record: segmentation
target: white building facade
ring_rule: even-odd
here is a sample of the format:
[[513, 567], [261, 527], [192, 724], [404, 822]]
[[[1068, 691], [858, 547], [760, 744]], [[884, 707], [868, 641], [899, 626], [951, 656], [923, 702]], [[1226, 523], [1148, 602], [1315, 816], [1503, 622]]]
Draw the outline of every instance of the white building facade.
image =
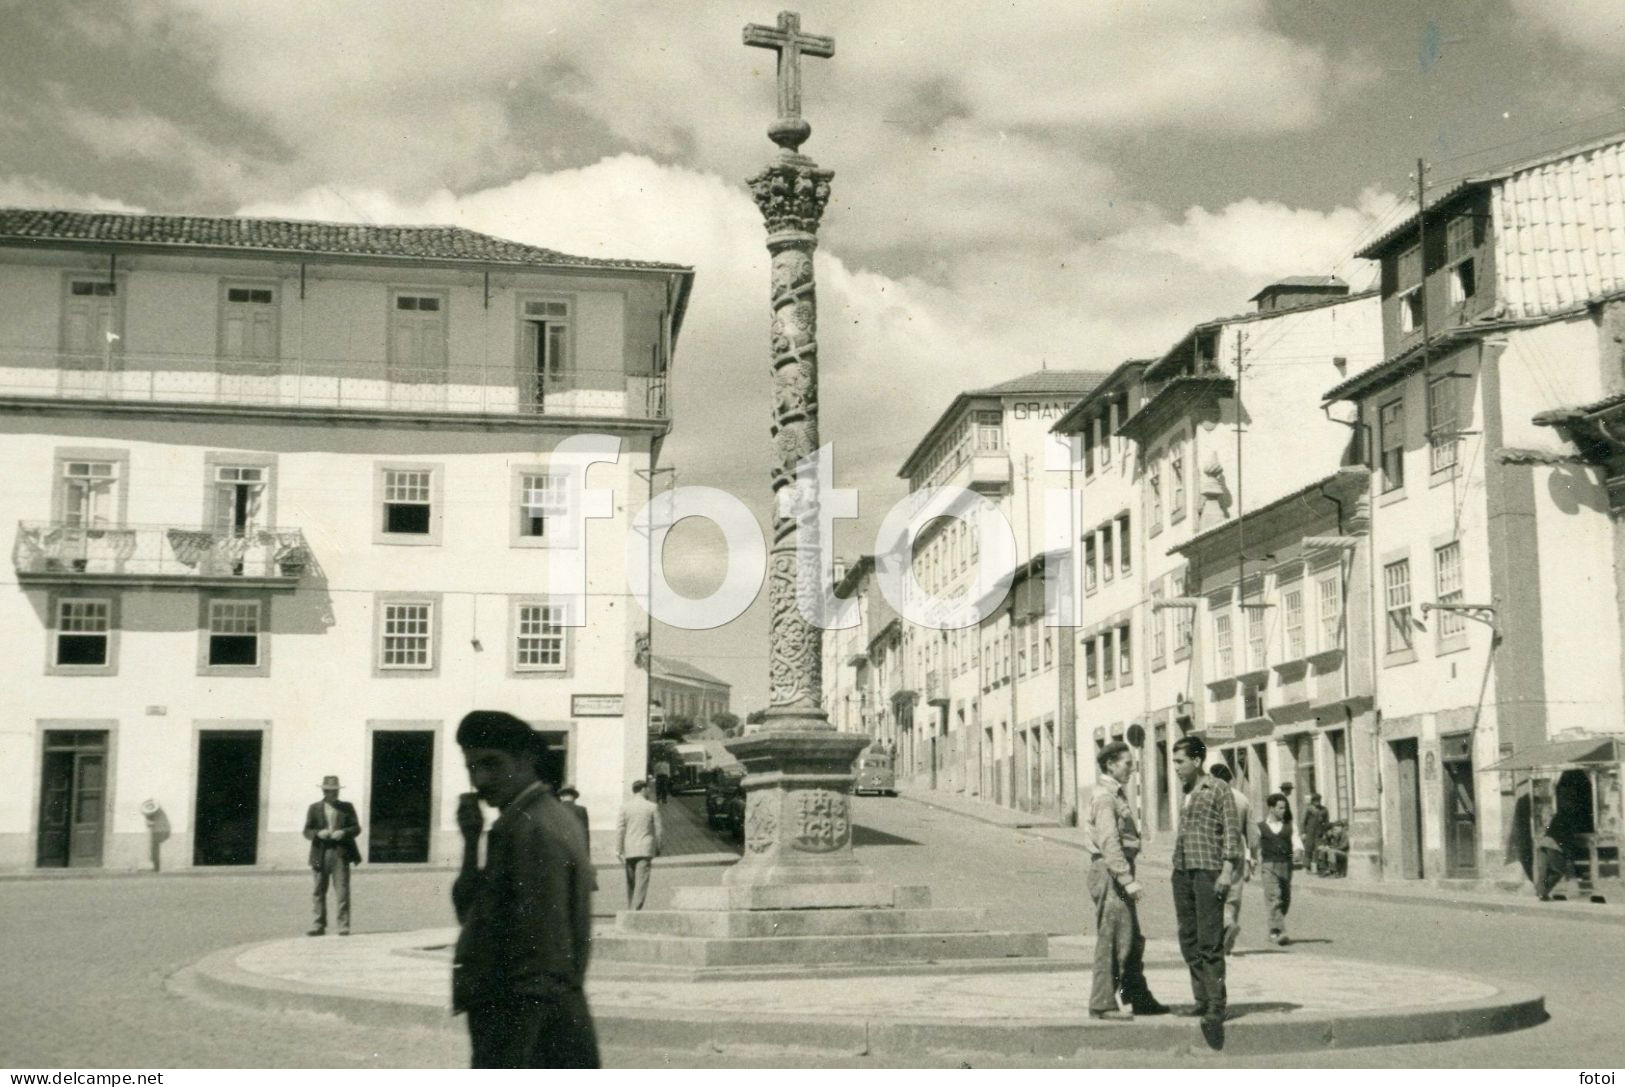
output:
[[[457, 857], [454, 809], [467, 780], [452, 733], [470, 708], [506, 708], [541, 728], [591, 811], [608, 814], [644, 762], [644, 673], [632, 666], [633, 635], [643, 624], [627, 586], [623, 542], [669, 421], [665, 385], [692, 273], [677, 266], [579, 259], [454, 228], [370, 227], [244, 219], [0, 211], [0, 454], [9, 470], [0, 487], [0, 508], [13, 539], [13, 579], [0, 593], [7, 699], [0, 748], [9, 786], [0, 802], [0, 867], [303, 866], [303, 816], [324, 775], [337, 774], [362, 818], [362, 855], [381, 863], [452, 863]], [[563, 515], [574, 493], [589, 496], [584, 524]], [[619, 457], [563, 448], [586, 436]]]

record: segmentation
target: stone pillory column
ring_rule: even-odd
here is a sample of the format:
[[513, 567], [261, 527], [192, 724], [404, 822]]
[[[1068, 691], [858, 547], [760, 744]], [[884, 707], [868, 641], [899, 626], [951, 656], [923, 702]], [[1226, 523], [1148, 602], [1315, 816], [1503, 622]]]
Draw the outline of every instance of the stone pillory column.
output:
[[748, 770], [744, 857], [725, 877], [730, 885], [754, 885], [865, 882], [871, 875], [853, 856], [849, 800], [853, 762], [868, 738], [834, 731], [821, 704], [821, 629], [808, 618], [819, 613], [821, 560], [814, 466], [818, 448], [816, 306], [813, 254], [833, 175], [798, 151], [812, 129], [800, 115], [800, 56], [832, 57], [834, 39], [801, 33], [796, 13], [782, 12], [776, 27], [746, 26], [743, 43], [778, 51], [778, 115], [768, 134], [781, 149], [775, 161], [747, 182], [765, 220], [771, 264], [771, 329], [774, 457], [772, 487], [776, 504], [769, 569], [770, 642], [769, 657], [770, 702], [763, 730], [725, 745]]

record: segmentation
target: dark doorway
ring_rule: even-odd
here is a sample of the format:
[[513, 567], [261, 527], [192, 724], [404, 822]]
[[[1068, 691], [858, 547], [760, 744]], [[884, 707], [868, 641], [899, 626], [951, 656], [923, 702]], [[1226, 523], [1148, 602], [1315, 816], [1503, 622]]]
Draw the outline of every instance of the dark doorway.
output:
[[37, 857], [39, 867], [97, 867], [102, 861], [105, 814], [107, 733], [103, 731], [47, 731], [45, 735]]
[[432, 790], [435, 734], [431, 731], [377, 731], [372, 734], [372, 753], [368, 831], [368, 861], [375, 863], [423, 863], [428, 860], [432, 809]]
[[1152, 769], [1156, 784], [1155, 792], [1156, 800], [1156, 826], [1159, 832], [1167, 832], [1171, 830], [1169, 763], [1169, 748], [1163, 728], [1159, 727], [1157, 740], [1155, 744], [1156, 764]]
[[262, 733], [255, 731], [206, 731], [199, 734], [198, 753], [197, 796], [194, 823], [194, 864], [199, 866], [250, 865], [256, 864], [259, 821]]
[[1441, 737], [1441, 781], [1444, 791], [1444, 816], [1446, 875], [1453, 878], [1476, 878], [1478, 873], [1476, 803], [1471, 752], [1471, 733]]
[[1401, 878], [1420, 879], [1423, 875], [1422, 828], [1418, 742], [1414, 739], [1395, 741], [1391, 745], [1396, 761], [1398, 820], [1398, 850], [1399, 874]]
[[557, 787], [572, 781], [573, 768], [569, 746], [569, 733], [565, 731], [536, 730], [544, 748], [537, 768], [539, 776], [545, 781]]

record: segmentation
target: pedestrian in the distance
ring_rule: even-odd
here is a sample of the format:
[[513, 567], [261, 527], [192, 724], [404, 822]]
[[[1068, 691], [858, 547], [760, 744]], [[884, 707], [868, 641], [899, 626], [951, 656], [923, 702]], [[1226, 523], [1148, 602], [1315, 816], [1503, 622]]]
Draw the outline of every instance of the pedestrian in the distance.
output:
[[663, 757], [656, 760], [654, 767], [656, 801], [661, 804], [665, 803], [670, 791], [670, 782], [671, 770], [669, 762]]
[[[572, 785], [566, 784], [558, 790], [557, 795], [563, 806], [578, 819], [586, 839], [589, 856], [591, 852], [590, 833], [588, 810], [578, 803], [580, 792]], [[591, 889], [597, 892], [598, 888], [595, 868], [589, 868]]]
[[1267, 910], [1270, 941], [1284, 946], [1290, 942], [1285, 931], [1285, 918], [1290, 908], [1293, 861], [1292, 827], [1286, 816], [1287, 800], [1281, 793], [1274, 793], [1266, 801], [1267, 814], [1259, 827], [1261, 862], [1259, 867]]
[[641, 911], [647, 898], [652, 860], [660, 854], [663, 841], [663, 826], [658, 807], [647, 798], [645, 780], [632, 782], [632, 793], [619, 813], [617, 825], [616, 850], [617, 859], [623, 863], [626, 874], [628, 909]]
[[1189, 969], [1195, 1005], [1190, 1013], [1201, 1017], [1203, 1038], [1215, 1049], [1223, 1045], [1223, 1024], [1228, 1005], [1225, 978], [1223, 903], [1230, 887], [1238, 878], [1243, 855], [1243, 836], [1229, 787], [1201, 770], [1208, 750], [1200, 738], [1188, 735], [1176, 740], [1172, 747], [1174, 769], [1184, 791], [1179, 823], [1171, 858], [1172, 886], [1181, 953]]
[[307, 861], [314, 872], [313, 925], [306, 935], [322, 936], [327, 928], [327, 890], [331, 886], [334, 893], [338, 934], [345, 937], [351, 933], [351, 865], [362, 862], [356, 840], [361, 828], [354, 806], [338, 797], [341, 787], [337, 775], [326, 775], [321, 782], [322, 800], [309, 806], [303, 834], [311, 843]]
[[1245, 852], [1239, 876], [1230, 886], [1224, 904], [1225, 919], [1224, 952], [1227, 956], [1232, 953], [1240, 932], [1239, 919], [1245, 884], [1255, 871], [1259, 858], [1259, 843], [1257, 823], [1253, 820], [1250, 799], [1233, 785], [1233, 774], [1225, 763], [1215, 763], [1209, 770], [1210, 775], [1228, 786], [1236, 807], [1237, 817], [1243, 829], [1243, 843]]
[[[464, 842], [462, 866], [451, 893], [461, 929], [454, 957], [452, 992], [454, 1013], [467, 1013], [474, 1068], [595, 1068], [600, 1065], [596, 1036], [583, 985], [589, 958], [591, 931], [591, 866], [579, 824], [537, 774], [536, 750], [541, 738], [520, 718], [498, 711], [474, 711], [461, 720], [456, 734], [475, 793], [463, 795], [456, 814]], [[487, 835], [485, 867], [477, 866], [482, 825], [481, 800], [502, 811]]]
[[1321, 838], [1329, 822], [1329, 810], [1322, 804], [1320, 794], [1313, 793], [1302, 817], [1301, 836], [1304, 844], [1305, 866], [1318, 875], [1326, 875], [1326, 865], [1320, 861], [1318, 854]]
[[[1157, 1015], [1169, 1012], [1149, 991], [1143, 968], [1145, 942], [1136, 911], [1144, 890], [1136, 879], [1135, 864], [1141, 841], [1131, 806], [1121, 793], [1133, 771], [1133, 753], [1128, 744], [1113, 740], [1096, 757], [1101, 774], [1091, 796], [1087, 824], [1091, 862], [1086, 883], [1095, 907], [1096, 934], [1089, 1017], [1110, 1020], [1131, 1020], [1136, 1015]], [[1129, 1005], [1128, 1011], [1118, 1007], [1118, 992]]]

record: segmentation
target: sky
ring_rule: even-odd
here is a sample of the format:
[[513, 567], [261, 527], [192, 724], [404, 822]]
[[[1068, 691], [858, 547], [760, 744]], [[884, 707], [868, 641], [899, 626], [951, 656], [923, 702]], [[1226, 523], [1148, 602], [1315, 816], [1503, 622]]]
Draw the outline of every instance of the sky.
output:
[[[804, 112], [814, 131], [803, 150], [836, 173], [819, 249], [822, 432], [835, 448], [837, 485], [860, 489], [863, 517], [838, 538], [843, 553], [867, 552], [878, 518], [903, 489], [895, 470], [956, 393], [1042, 368], [1108, 370], [1125, 358], [1162, 353], [1191, 323], [1244, 309], [1255, 290], [1284, 275], [1334, 273], [1364, 287], [1372, 272], [1351, 253], [1404, 214], [1418, 156], [1430, 185], [1625, 127], [1625, 5], [1609, 0], [988, 2], [804, 0], [802, 28], [836, 37], [835, 57], [804, 61]], [[742, 182], [773, 156], [765, 131], [775, 109], [773, 53], [741, 45], [742, 25], [774, 22], [775, 4], [405, 0], [247, 4], [222, 0], [129, 0], [125, 3], [0, 1], [0, 205], [454, 224], [579, 255], [676, 261], [696, 267], [696, 289], [674, 364], [674, 430], [664, 452], [680, 483], [726, 487], [766, 515], [768, 446], [767, 264], [760, 218]], [[765, 690], [765, 617], [761, 606], [710, 632], [656, 631], [656, 652], [684, 657], [736, 684], [736, 708], [761, 707]], [[671, 582], [693, 595], [721, 582], [715, 531], [687, 520], [672, 535], [665, 558]]]

